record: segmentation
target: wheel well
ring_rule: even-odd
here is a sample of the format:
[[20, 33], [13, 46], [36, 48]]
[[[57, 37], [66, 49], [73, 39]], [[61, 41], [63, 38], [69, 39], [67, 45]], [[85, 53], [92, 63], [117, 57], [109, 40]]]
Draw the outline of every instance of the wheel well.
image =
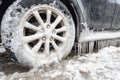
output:
[[75, 25], [76, 27], [77, 25], [77, 17], [75, 11], [75, 10], [71, 4], [69, 0], [59, 0], [64, 3], [62, 4], [65, 4], [69, 10], [73, 18]]
[[70, 12], [74, 21], [75, 25], [75, 30], [76, 30], [75, 34], [76, 38], [75, 37], [75, 42], [78, 42], [78, 38], [79, 32], [78, 31], [79, 23], [79, 19], [77, 18], [79, 18], [76, 10], [74, 6], [75, 5], [71, 5], [74, 3], [72, 3], [68, 0], [60, 0], [62, 3], [66, 5]]
[[3, 16], [6, 10], [15, 0], [2, 0], [2, 4], [0, 6], [0, 11], [1, 9], [0, 14], [0, 23], [1, 21]]

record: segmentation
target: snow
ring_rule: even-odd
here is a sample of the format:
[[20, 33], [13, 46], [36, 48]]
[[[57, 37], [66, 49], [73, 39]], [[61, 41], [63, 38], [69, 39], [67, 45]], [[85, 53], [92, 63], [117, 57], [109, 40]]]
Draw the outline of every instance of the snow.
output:
[[116, 0], [116, 3], [120, 4], [120, 0]]
[[109, 46], [111, 47], [107, 47], [100, 50], [99, 51], [98, 53], [90, 53], [83, 56], [76, 56], [69, 59], [64, 60], [60, 63], [59, 64], [55, 64], [48, 66], [44, 66], [43, 68], [39, 68], [33, 69], [27, 72], [21, 73], [15, 72], [17, 73], [6, 75], [5, 76], [4, 72], [1, 72], [0, 75], [0, 80], [15, 80], [13, 79], [22, 80], [120, 80], [120, 47], [115, 47]]
[[111, 39], [115, 39], [120, 38], [120, 32], [112, 32], [108, 31], [96, 32], [93, 31], [88, 29], [87, 27], [86, 29], [82, 31], [80, 35], [79, 42], [83, 42], [92, 41], [100, 40]]
[[0, 53], [2, 53], [6, 51], [4, 47], [3, 48], [2, 44], [0, 44]]
[[115, 3], [120, 4], [120, 0], [108, 0], [109, 2], [113, 3], [117, 2]]

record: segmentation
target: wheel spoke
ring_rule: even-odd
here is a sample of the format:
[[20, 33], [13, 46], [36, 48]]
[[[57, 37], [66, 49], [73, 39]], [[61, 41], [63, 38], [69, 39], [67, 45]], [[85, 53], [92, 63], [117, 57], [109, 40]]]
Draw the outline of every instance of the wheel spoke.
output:
[[66, 41], [66, 39], [60, 36], [53, 34], [52, 36], [59, 41], [64, 42]]
[[53, 13], [49, 10], [47, 10], [47, 21], [45, 22], [50, 23], [51, 19], [51, 14]]
[[63, 26], [62, 28], [56, 29], [57, 34], [58, 33], [66, 31], [66, 27]]
[[27, 28], [35, 31], [39, 31], [39, 28], [30, 23], [26, 21], [25, 24], [26, 29]]
[[62, 19], [62, 17], [60, 16], [58, 16], [55, 21], [54, 21], [52, 25], [52, 29], [53, 29], [59, 24]]
[[33, 34], [35, 35], [28, 36], [24, 36], [23, 39], [24, 43], [28, 43], [38, 39], [42, 37], [43, 35], [44, 34], [39, 35], [41, 34]]
[[40, 39], [39, 41], [32, 49], [33, 52], [37, 53], [41, 47], [43, 43]]
[[55, 42], [56, 41], [53, 41], [51, 42], [56, 52], [57, 50], [58, 52], [59, 47], [58, 46]]
[[50, 53], [50, 43], [48, 38], [45, 42], [45, 49], [44, 50], [45, 54], [49, 55]]
[[39, 24], [43, 27], [45, 26], [43, 25], [44, 23], [41, 17], [38, 12], [39, 11], [34, 11], [33, 14], [37, 20]]
[[[24, 47], [27, 49], [30, 49], [30, 46], [28, 44], [24, 44]], [[30, 50], [28, 50], [28, 51], [29, 51]]]

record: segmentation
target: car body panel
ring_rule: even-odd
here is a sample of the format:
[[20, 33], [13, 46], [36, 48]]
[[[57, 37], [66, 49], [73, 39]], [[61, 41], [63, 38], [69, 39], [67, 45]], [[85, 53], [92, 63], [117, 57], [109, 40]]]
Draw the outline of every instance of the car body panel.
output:
[[116, 30], [120, 30], [120, 0], [116, 0], [116, 6], [115, 10], [114, 19], [112, 24], [112, 28]]
[[108, 29], [109, 30], [112, 25], [112, 24], [114, 17], [114, 11], [116, 6], [115, 5], [115, 0], [113, 0], [113, 2], [108, 1], [110, 0], [82, 0], [83, 3], [86, 11], [87, 17], [86, 15], [87, 20], [86, 18], [88, 25], [88, 26], [90, 29], [94, 29], [96, 31], [100, 31]]

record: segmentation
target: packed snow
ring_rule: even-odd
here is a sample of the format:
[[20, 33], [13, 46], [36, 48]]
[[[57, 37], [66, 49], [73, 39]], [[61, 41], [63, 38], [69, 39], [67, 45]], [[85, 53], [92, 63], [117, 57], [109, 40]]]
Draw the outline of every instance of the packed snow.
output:
[[0, 53], [2, 53], [6, 51], [4, 47], [3, 48], [2, 44], [0, 44]]
[[27, 72], [21, 73], [16, 72], [13, 74], [5, 75], [5, 73], [4, 72], [0, 72], [0, 80], [120, 80], [120, 47], [114, 47], [110, 46], [112, 47], [107, 47], [102, 49], [97, 52], [99, 53], [90, 53], [83, 56], [77, 56], [68, 58], [60, 63], [56, 64], [52, 64], [48, 66], [44, 66], [43, 68], [36, 68], [31, 70]]

